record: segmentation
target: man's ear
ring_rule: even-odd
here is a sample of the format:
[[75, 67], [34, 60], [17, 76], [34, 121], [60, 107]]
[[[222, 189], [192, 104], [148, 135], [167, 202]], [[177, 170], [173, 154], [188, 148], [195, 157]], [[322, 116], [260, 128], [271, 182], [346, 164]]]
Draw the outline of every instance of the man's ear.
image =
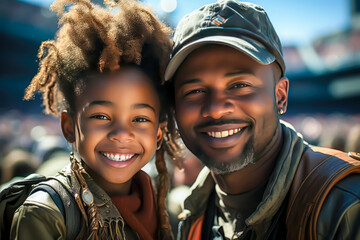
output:
[[162, 144], [163, 140], [163, 136], [162, 131], [160, 126], [158, 127], [157, 138], [157, 150], [159, 150]]
[[61, 126], [63, 134], [66, 140], [70, 143], [74, 143], [75, 141], [75, 126], [74, 121], [70, 114], [66, 111], [63, 111], [61, 114]]
[[289, 81], [287, 78], [281, 78], [277, 83], [275, 89], [276, 97], [276, 101], [278, 112], [282, 113], [281, 114], [286, 112], [288, 99]]

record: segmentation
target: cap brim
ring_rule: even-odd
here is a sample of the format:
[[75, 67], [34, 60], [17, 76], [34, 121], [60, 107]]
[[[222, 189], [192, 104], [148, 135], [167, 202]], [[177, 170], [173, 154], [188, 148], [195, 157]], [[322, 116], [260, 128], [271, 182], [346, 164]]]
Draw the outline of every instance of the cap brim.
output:
[[168, 65], [165, 72], [165, 82], [171, 79], [179, 67], [183, 62], [188, 55], [198, 48], [204, 45], [209, 44], [217, 44], [229, 46], [246, 54], [253, 59], [261, 64], [268, 65], [275, 61], [275, 57], [269, 52], [266, 49], [262, 44], [249, 38], [245, 37], [219, 36], [208, 36], [195, 41], [188, 44], [183, 47], [173, 56]]

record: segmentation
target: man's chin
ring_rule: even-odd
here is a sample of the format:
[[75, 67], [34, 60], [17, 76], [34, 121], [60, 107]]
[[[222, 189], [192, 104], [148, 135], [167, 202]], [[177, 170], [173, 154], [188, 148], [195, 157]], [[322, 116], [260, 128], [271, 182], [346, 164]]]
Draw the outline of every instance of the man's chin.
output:
[[219, 159], [214, 159], [207, 157], [201, 158], [201, 160], [204, 164], [206, 166], [212, 171], [216, 174], [227, 174], [242, 170], [243, 169], [255, 163], [254, 152], [252, 149], [248, 149], [248, 151], [244, 154], [235, 158], [231, 159], [224, 159], [220, 162]]
[[218, 165], [211, 164], [207, 165], [208, 168], [216, 174], [221, 175], [228, 174], [239, 171], [253, 164], [253, 162], [247, 162], [249, 163], [239, 164], [222, 164], [224, 165], [216, 164]]

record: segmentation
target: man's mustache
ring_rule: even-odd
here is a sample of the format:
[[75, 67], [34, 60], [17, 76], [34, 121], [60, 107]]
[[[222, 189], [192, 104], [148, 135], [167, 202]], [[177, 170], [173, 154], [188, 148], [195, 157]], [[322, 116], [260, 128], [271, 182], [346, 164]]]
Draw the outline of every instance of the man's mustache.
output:
[[247, 121], [239, 119], [221, 119], [217, 120], [212, 120], [205, 122], [202, 123], [195, 126], [195, 129], [199, 129], [207, 127], [216, 126], [218, 126], [228, 124], [238, 124], [249, 123], [249, 121]]

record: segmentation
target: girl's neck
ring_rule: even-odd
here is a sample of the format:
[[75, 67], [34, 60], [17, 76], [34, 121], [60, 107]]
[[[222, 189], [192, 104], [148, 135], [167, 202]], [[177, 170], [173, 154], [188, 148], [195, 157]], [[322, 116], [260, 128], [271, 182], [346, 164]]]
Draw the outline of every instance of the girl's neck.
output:
[[117, 196], [122, 196], [129, 195], [131, 190], [132, 179], [124, 183], [113, 183], [109, 182], [102, 177], [102, 176], [98, 174], [89, 167], [83, 162], [82, 163], [86, 171], [93, 179], [110, 197]]

